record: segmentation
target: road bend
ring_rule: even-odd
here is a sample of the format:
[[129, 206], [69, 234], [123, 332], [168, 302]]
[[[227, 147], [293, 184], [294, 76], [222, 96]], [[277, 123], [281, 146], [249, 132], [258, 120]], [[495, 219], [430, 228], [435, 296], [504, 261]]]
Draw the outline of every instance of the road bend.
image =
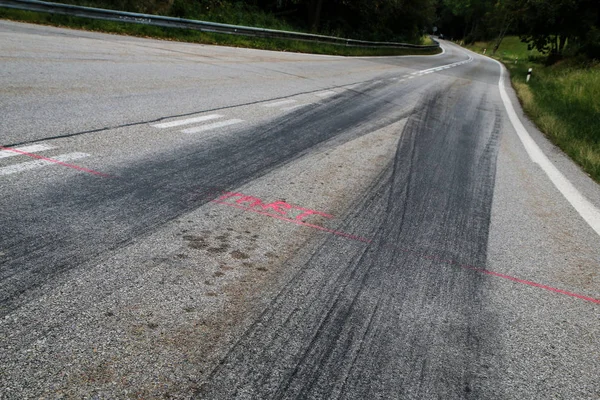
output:
[[[598, 398], [600, 394], [600, 280], [600, 236], [529, 154], [509, 117], [506, 102], [511, 102], [528, 136], [595, 212], [600, 206], [600, 189], [527, 121], [497, 62], [444, 41], [437, 56], [350, 58], [282, 53], [169, 42], [77, 31], [0, 21], [0, 301], [0, 398], [164, 398], [249, 399]], [[501, 97], [499, 85], [507, 86], [508, 98]]]

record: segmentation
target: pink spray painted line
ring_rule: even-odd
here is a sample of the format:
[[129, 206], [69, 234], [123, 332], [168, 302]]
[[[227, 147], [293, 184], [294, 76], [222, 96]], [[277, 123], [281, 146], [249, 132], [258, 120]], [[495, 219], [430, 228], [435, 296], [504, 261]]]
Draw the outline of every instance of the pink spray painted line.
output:
[[371, 240], [364, 238], [352, 235], [339, 231], [334, 230], [320, 226], [285, 217], [271, 214], [271, 213], [255, 209], [251, 207], [243, 206], [238, 204], [228, 203], [217, 199], [212, 202], [219, 204], [241, 209], [245, 211], [249, 211], [281, 220], [299, 225], [308, 227], [316, 229], [336, 235], [350, 239], [367, 243], [371, 243]]
[[67, 163], [54, 159], [31, 153], [16, 149], [0, 146], [0, 150], [10, 151], [16, 153], [30, 157], [46, 161], [77, 170], [88, 173], [98, 176], [109, 178], [113, 177], [107, 174], [89, 169], [75, 165]]
[[451, 260], [442, 259], [437, 257], [418, 253], [413, 250], [402, 248], [401, 250], [405, 252], [417, 253], [417, 255], [423, 258], [442, 263], [457, 266], [461, 268], [492, 276], [498, 277], [504, 279], [530, 286], [576, 298], [590, 302], [600, 304], [600, 300], [592, 297], [579, 294], [560, 289], [550, 286], [519, 278], [478, 267], [459, 263]]
[[465, 266], [461, 266], [461, 267], [475, 271], [485, 274], [494, 276], [498, 277], [523, 284], [534, 287], [540, 288], [549, 291], [565, 295], [598, 304], [600, 304], [600, 299], [593, 298], [564, 290], [541, 284], [531, 281], [522, 279], [499, 273], [485, 269], [473, 267]]
[[[276, 215], [253, 207], [258, 206], [266, 207], [262, 204], [260, 199], [238, 193], [229, 192], [218, 198], [212, 201], [216, 203], [240, 209], [245, 211], [249, 211], [299, 225], [316, 229], [350, 239], [366, 243], [372, 243], [372, 240], [330, 229], [317, 225], [304, 222], [299, 219], [303, 214], [295, 219], [293, 219], [280, 215]], [[600, 299], [571, 292], [546, 285], [481, 268], [459, 263], [455, 261], [444, 259], [431, 255], [419, 253], [414, 250], [405, 248], [400, 248], [401, 251], [415, 254], [419, 257], [444, 264], [456, 266], [465, 269], [511, 281], [533, 287], [598, 304], [600, 304]], [[309, 212], [313, 211], [293, 206], [283, 202], [270, 203], [275, 204], [282, 203], [286, 205], [288, 210], [292, 208]], [[234, 203], [224, 201], [232, 197], [242, 197]], [[239, 202], [251, 202], [252, 205], [246, 206], [239, 204]], [[331, 217], [331, 216], [321, 213], [316, 213], [324, 216]], [[268, 209], [270, 205], [265, 205]], [[307, 215], [313, 214], [309, 213]]]

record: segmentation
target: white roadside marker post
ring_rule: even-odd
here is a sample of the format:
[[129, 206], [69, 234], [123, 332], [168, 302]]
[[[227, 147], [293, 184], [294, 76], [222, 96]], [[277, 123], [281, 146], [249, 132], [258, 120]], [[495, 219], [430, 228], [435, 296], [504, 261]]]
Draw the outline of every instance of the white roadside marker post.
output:
[[486, 50], [488, 49], [484, 48], [483, 53], [484, 56], [486, 54]]
[[530, 80], [532, 72], [532, 68], [529, 68], [527, 75], [526, 82], [528, 83]]

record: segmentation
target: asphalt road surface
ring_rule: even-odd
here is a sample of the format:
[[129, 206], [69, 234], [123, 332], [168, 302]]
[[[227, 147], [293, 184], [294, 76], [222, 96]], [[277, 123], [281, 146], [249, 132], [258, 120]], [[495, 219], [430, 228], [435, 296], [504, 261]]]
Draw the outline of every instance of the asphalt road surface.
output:
[[[0, 399], [32, 398], [383, 399], [475, 398], [494, 399], [600, 398], [600, 238], [594, 218], [600, 207], [600, 189], [523, 117], [511, 88], [503, 98], [500, 86], [507, 85], [498, 63], [444, 41], [442, 55], [423, 57], [342, 58], [195, 45], [84, 32], [0, 21]], [[557, 182], [547, 168], [556, 168], [571, 187]], [[531, 155], [539, 146], [550, 167]]]

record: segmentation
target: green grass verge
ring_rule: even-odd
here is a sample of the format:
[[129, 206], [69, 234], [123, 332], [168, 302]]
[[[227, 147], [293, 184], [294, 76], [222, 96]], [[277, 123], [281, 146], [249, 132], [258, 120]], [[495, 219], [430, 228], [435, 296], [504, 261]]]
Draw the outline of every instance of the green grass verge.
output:
[[54, 14], [42, 13], [0, 8], [0, 19], [8, 19], [17, 21], [102, 32], [142, 37], [146, 37], [195, 43], [291, 52], [348, 56], [384, 56], [418, 54], [437, 54], [440, 50], [368, 48], [348, 47], [340, 45], [290, 40], [261, 38], [223, 34], [207, 33], [189, 29], [165, 28], [139, 24], [107, 21]]
[[[525, 112], [546, 136], [584, 169], [596, 182], [600, 183], [600, 64], [571, 59], [562, 61], [552, 66], [545, 66], [543, 56], [535, 51], [528, 51], [526, 44], [520, 42], [517, 37], [507, 37], [494, 57], [503, 62], [510, 71], [512, 84], [516, 91]], [[492, 49], [492, 43], [475, 43], [470, 49], [479, 53], [485, 48]], [[528, 68], [533, 68], [532, 78], [529, 83], [525, 83]]]

